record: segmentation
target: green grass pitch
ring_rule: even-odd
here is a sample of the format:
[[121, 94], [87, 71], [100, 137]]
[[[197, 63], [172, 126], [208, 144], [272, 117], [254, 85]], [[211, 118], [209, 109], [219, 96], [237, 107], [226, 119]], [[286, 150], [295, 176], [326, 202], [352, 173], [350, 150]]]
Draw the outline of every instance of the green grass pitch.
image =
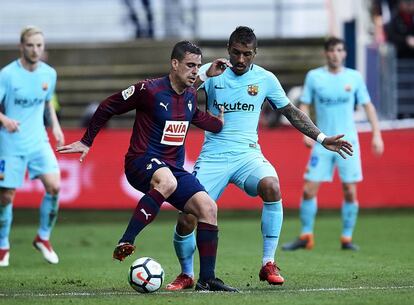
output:
[[[57, 265], [50, 265], [43, 261], [40, 254], [32, 248], [31, 243], [36, 231], [37, 211], [16, 210], [11, 236], [12, 247], [9, 267], [0, 269], [0, 304], [154, 304], [198, 304], [319, 304], [414, 304], [414, 244], [413, 240], [414, 210], [361, 211], [354, 240], [362, 249], [358, 252], [346, 252], [339, 249], [340, 220], [339, 211], [321, 211], [316, 222], [316, 245], [313, 251], [284, 252], [278, 249], [277, 261], [287, 282], [281, 287], [275, 287], [259, 281], [258, 276], [261, 260], [260, 212], [220, 212], [219, 221], [220, 234], [218, 258], [216, 268], [217, 276], [241, 290], [241, 294], [215, 293], [197, 293], [191, 290], [171, 293], [162, 289], [158, 293], [144, 295], [136, 293], [127, 283], [127, 271], [130, 264], [137, 257], [150, 256], [161, 263], [166, 273], [164, 286], [180, 272], [171, 241], [175, 218], [175, 212], [163, 211], [153, 224], [146, 228], [137, 241], [137, 252], [123, 263], [116, 262], [111, 259], [112, 252], [129, 219], [129, 212], [105, 212], [61, 211], [59, 220], [52, 237], [53, 244], [62, 261]], [[287, 212], [285, 218], [280, 245], [296, 237], [299, 230], [297, 212]], [[198, 267], [198, 258], [194, 264]]]

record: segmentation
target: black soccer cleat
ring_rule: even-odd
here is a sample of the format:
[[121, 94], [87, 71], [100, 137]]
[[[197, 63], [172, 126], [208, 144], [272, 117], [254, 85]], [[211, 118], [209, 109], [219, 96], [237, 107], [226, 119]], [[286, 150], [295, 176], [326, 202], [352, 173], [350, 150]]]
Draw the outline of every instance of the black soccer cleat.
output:
[[289, 251], [294, 251], [300, 249], [304, 249], [311, 250], [314, 246], [314, 239], [313, 234], [302, 234], [301, 236], [292, 242], [284, 244], [282, 247], [282, 250]]
[[214, 278], [206, 281], [203, 281], [199, 279], [196, 284], [195, 290], [197, 291], [204, 292], [210, 291], [215, 292], [239, 292], [237, 289], [227, 285], [220, 279], [218, 278]]
[[348, 250], [357, 251], [361, 248], [358, 245], [354, 244], [351, 242], [347, 242], [345, 243], [341, 243], [341, 249], [344, 250]]

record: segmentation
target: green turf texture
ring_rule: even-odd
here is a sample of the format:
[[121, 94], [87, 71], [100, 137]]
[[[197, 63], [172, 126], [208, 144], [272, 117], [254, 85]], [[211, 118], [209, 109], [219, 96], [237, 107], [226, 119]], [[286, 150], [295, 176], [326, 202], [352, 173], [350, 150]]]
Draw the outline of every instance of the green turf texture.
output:
[[[175, 212], [161, 211], [162, 215], [137, 238], [137, 252], [123, 263], [113, 261], [111, 257], [114, 246], [123, 232], [129, 218], [129, 212], [103, 212], [61, 211], [59, 220], [51, 239], [61, 261], [58, 265], [48, 265], [31, 245], [36, 229], [37, 211], [16, 210], [11, 236], [12, 247], [9, 267], [0, 269], [0, 304], [177, 304], [181, 305], [192, 304], [291, 304], [414, 304], [414, 245], [413, 240], [414, 210], [388, 210], [369, 212], [363, 210], [359, 218], [354, 241], [362, 247], [359, 252], [340, 251], [339, 237], [341, 228], [339, 211], [321, 212], [316, 221], [315, 246], [313, 251], [302, 250], [287, 253], [278, 248], [277, 261], [287, 282], [280, 288], [259, 281], [258, 276], [261, 260], [260, 212], [221, 213], [219, 217], [220, 238], [216, 274], [227, 283], [240, 289], [241, 293], [236, 294], [222, 293], [195, 293], [192, 289], [181, 292], [168, 292], [163, 289], [156, 293], [144, 295], [136, 293], [127, 283], [127, 270], [134, 259], [143, 256], [152, 257], [161, 263], [166, 273], [164, 286], [179, 273], [179, 267], [175, 256], [171, 239], [175, 220]], [[297, 212], [290, 212], [285, 218], [280, 245], [295, 238], [300, 230]], [[198, 273], [198, 258], [194, 264]]]

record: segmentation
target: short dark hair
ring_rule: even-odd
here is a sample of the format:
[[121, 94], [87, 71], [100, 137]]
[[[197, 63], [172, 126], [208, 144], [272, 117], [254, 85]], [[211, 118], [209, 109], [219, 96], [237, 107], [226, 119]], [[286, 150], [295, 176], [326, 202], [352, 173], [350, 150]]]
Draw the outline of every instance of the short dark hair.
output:
[[234, 43], [240, 43], [246, 46], [248, 44], [253, 43], [253, 47], [256, 48], [257, 46], [257, 39], [255, 33], [254, 35], [254, 30], [249, 27], [245, 26], [238, 26], [231, 34], [229, 38], [228, 45], [229, 46], [230, 46]]
[[341, 44], [345, 47], [343, 48], [346, 49], [346, 45], [344, 40], [339, 38], [335, 37], [332, 36], [327, 38], [324, 43], [324, 50], [327, 51], [332, 47], [337, 46], [335, 45]]
[[180, 61], [184, 59], [186, 53], [196, 54], [197, 55], [201, 55], [202, 57], [202, 52], [200, 48], [196, 45], [188, 41], [181, 41], [177, 43], [176, 43], [172, 51], [171, 55], [171, 59], [176, 59]]

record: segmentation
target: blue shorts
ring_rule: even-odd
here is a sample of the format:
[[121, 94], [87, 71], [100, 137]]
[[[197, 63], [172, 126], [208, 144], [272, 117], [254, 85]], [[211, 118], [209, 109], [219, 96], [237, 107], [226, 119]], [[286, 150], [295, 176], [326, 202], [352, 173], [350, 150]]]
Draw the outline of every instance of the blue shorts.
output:
[[136, 189], [146, 194], [150, 189], [150, 184], [152, 177], [156, 170], [163, 167], [169, 168], [174, 176], [177, 180], [177, 189], [165, 200], [179, 210], [183, 211], [185, 205], [190, 198], [195, 194], [201, 191], [206, 191], [197, 178], [182, 168], [171, 165], [166, 163], [160, 159], [149, 156], [143, 156], [135, 159], [135, 160], [126, 162], [125, 167], [125, 172], [128, 182]]
[[228, 184], [232, 183], [251, 196], [258, 196], [258, 182], [265, 177], [277, 177], [276, 169], [269, 163], [259, 149], [254, 151], [242, 152], [237, 153], [233, 152], [205, 155], [201, 154], [195, 164], [193, 173], [199, 180], [213, 200], [217, 200], [221, 195]]
[[304, 177], [307, 181], [322, 182], [332, 182], [335, 168], [337, 167], [340, 178], [343, 183], [355, 183], [363, 180], [359, 145], [357, 141], [352, 142], [353, 148], [353, 156], [347, 156], [345, 160], [337, 153], [328, 150], [319, 144], [315, 144], [308, 163]]
[[0, 156], [0, 187], [17, 189], [23, 185], [24, 178], [27, 168], [30, 179], [34, 179], [44, 174], [55, 173], [59, 173], [59, 166], [55, 155], [50, 145], [46, 145], [41, 149], [26, 155], [8, 156]]

